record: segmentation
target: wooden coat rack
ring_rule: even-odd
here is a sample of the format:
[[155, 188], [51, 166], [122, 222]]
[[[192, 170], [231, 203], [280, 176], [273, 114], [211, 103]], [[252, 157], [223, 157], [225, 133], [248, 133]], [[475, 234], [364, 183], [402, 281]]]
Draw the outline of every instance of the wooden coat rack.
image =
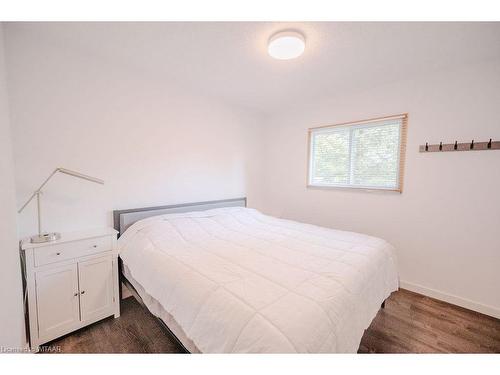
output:
[[419, 146], [419, 151], [424, 153], [427, 152], [443, 152], [466, 151], [471, 151], [494, 150], [500, 150], [500, 141], [494, 141], [490, 140], [486, 142], [475, 142], [473, 139], [471, 142], [463, 143], [458, 143], [456, 140], [455, 143], [444, 144], [441, 142], [438, 144], [433, 144], [429, 145], [428, 143]]

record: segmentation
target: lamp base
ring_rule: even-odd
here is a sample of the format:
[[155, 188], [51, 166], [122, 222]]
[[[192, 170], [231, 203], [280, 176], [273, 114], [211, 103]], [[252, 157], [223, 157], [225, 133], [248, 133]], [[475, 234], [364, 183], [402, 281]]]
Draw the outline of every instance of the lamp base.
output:
[[50, 233], [45, 233], [41, 235], [37, 235], [30, 237], [30, 242], [33, 243], [42, 243], [55, 241], [61, 238], [61, 237], [60, 233], [54, 232]]

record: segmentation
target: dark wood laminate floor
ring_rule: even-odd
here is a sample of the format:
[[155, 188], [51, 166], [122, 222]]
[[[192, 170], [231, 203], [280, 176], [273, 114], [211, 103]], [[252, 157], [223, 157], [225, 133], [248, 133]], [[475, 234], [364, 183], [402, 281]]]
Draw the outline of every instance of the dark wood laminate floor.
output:
[[[500, 353], [500, 320], [404, 290], [400, 290], [392, 295], [386, 302], [386, 308], [381, 310], [363, 336], [359, 349], [361, 353]], [[180, 348], [163, 330], [161, 326], [146, 309], [141, 307], [132, 297], [122, 301], [121, 317], [117, 319], [109, 318], [49, 343], [48, 345], [58, 346], [62, 353], [180, 353]]]

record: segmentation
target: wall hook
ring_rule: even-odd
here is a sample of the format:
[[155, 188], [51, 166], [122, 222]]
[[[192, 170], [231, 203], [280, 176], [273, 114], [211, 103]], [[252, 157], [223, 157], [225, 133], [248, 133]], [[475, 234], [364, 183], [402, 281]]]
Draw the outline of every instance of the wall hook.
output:
[[500, 150], [500, 141], [495, 141], [491, 138], [489, 138], [489, 141], [478, 141], [476, 142], [473, 138], [471, 141], [467, 142], [460, 143], [456, 140], [449, 143], [443, 142], [432, 144], [426, 143], [419, 145], [419, 152], [445, 152], [468, 151], [497, 150]]

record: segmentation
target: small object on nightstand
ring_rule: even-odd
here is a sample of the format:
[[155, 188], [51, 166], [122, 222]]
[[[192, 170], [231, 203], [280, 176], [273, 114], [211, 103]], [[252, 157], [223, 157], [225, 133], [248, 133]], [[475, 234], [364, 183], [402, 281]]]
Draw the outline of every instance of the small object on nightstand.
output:
[[120, 316], [118, 273], [118, 256], [116, 248], [117, 231], [111, 228], [104, 228], [90, 231], [62, 234], [59, 240], [48, 243], [32, 243], [29, 238], [21, 242], [21, 255], [23, 259], [26, 290], [28, 297], [30, 344], [32, 350], [38, 351], [39, 346], [73, 331], [112, 315], [116, 317]]

